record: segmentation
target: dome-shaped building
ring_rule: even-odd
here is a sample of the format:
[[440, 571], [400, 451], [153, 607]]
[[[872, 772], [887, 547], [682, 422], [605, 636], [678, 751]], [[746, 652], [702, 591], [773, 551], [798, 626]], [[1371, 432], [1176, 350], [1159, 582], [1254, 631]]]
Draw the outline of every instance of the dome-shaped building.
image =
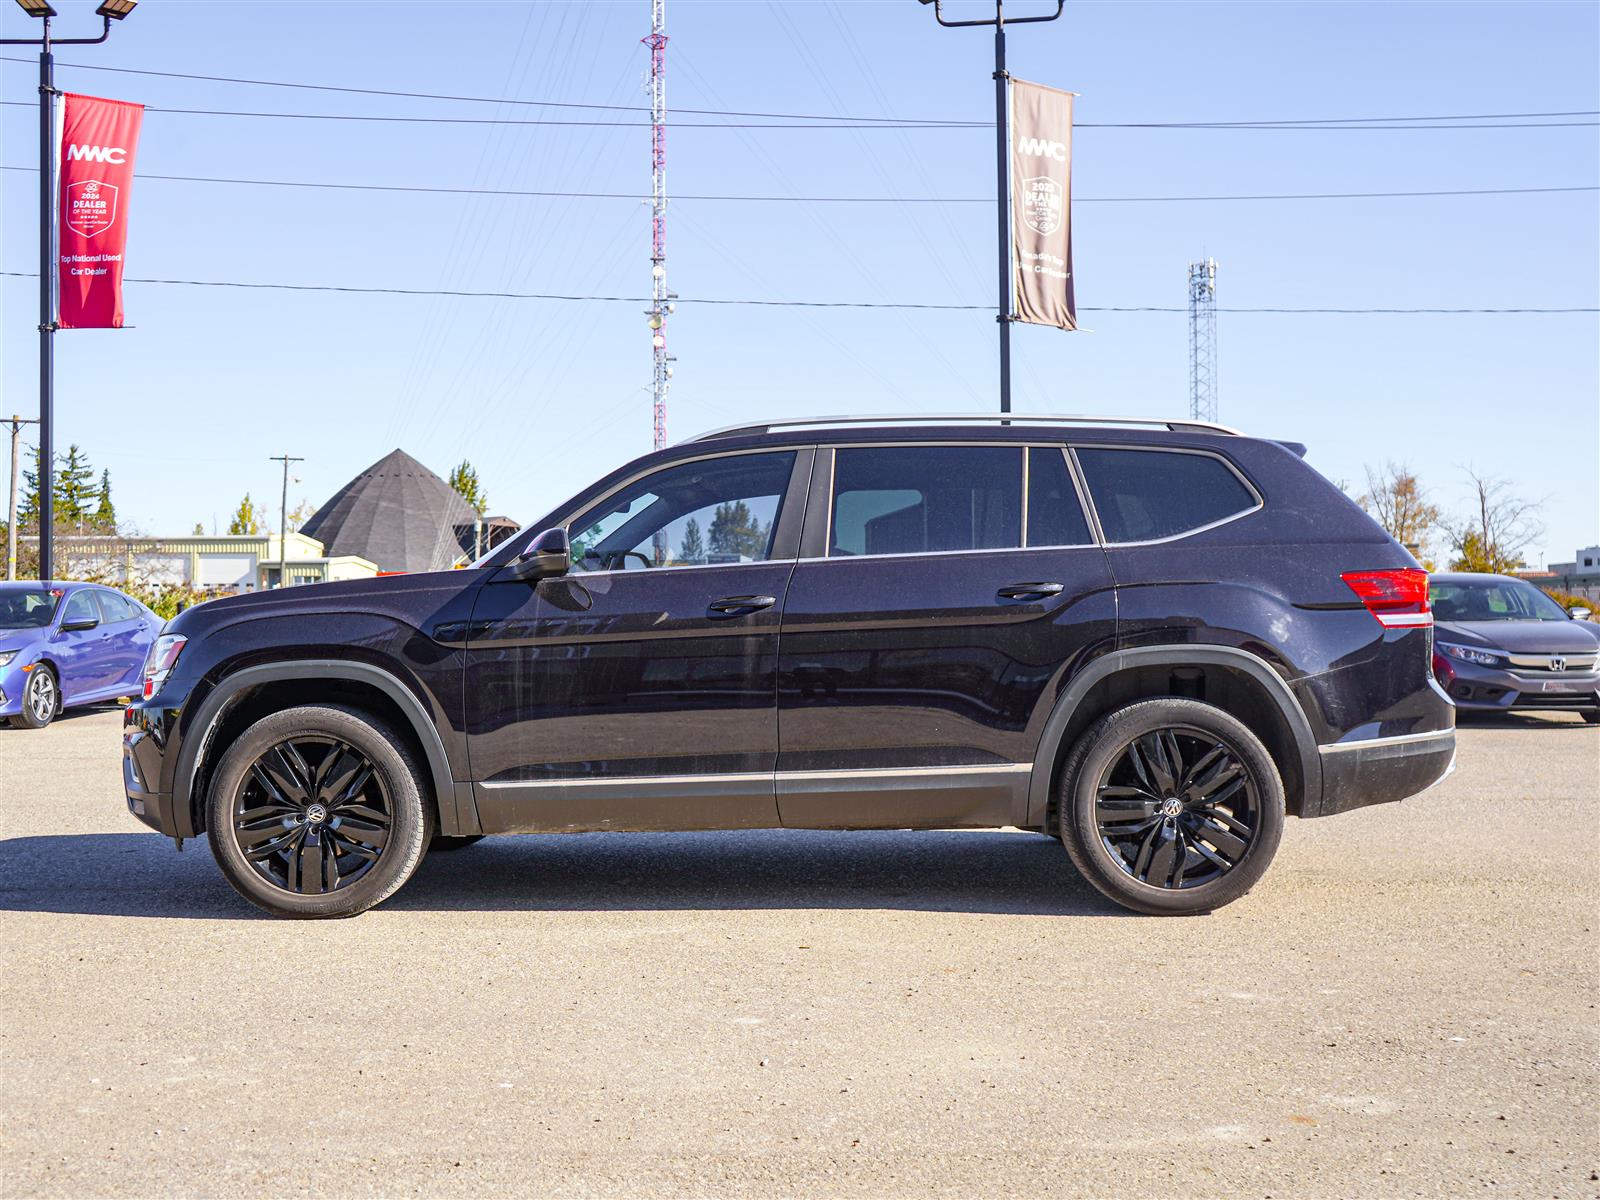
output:
[[358, 555], [376, 564], [383, 572], [416, 572], [449, 569], [471, 553], [477, 513], [447, 482], [409, 455], [397, 448], [346, 484], [303, 525], [300, 532], [323, 543], [328, 556]]

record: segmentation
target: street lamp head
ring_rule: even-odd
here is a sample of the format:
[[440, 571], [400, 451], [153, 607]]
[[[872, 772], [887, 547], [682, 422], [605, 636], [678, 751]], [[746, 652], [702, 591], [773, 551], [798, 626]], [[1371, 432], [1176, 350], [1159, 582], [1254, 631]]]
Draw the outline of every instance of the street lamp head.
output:
[[96, 14], [108, 19], [121, 20], [125, 19], [137, 5], [138, 0], [104, 0], [95, 10]]
[[17, 0], [18, 4], [28, 16], [36, 18], [52, 18], [58, 15], [54, 8], [43, 0]]

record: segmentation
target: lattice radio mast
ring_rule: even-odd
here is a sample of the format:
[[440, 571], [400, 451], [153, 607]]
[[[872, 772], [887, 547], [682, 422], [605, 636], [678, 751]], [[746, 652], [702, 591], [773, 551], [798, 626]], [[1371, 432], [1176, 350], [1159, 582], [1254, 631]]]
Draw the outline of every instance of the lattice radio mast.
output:
[[653, 403], [653, 447], [660, 450], [666, 443], [666, 404], [674, 360], [667, 352], [666, 332], [668, 316], [674, 311], [674, 294], [668, 290], [665, 255], [665, 219], [667, 203], [665, 141], [666, 102], [665, 85], [665, 52], [668, 38], [664, 31], [664, 0], [652, 0], [651, 34], [641, 41], [650, 49], [649, 86], [652, 130], [651, 247], [652, 303], [648, 311], [653, 351], [652, 399]]
[[1189, 310], [1190, 419], [1214, 421], [1218, 418], [1217, 343], [1215, 298], [1217, 265], [1214, 259], [1207, 258], [1190, 264], [1188, 268]]

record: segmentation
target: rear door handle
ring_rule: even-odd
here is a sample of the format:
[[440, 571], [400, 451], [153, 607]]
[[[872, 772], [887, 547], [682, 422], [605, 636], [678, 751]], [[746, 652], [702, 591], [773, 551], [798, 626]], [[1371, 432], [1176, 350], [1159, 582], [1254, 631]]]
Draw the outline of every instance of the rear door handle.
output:
[[1063, 584], [1051, 582], [1027, 582], [1002, 586], [997, 593], [999, 598], [1005, 600], [1030, 600], [1041, 599], [1059, 594], [1065, 589]]
[[773, 606], [777, 602], [774, 596], [753, 595], [726, 597], [714, 600], [708, 605], [708, 617], [720, 619], [747, 615]]

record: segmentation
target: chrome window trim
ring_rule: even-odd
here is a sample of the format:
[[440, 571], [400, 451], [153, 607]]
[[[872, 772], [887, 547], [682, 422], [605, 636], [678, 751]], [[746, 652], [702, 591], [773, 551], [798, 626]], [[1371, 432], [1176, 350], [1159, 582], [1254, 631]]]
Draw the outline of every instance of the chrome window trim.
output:
[[[1098, 442], [1091, 444], [1074, 444], [1070, 447], [1072, 461], [1080, 472], [1083, 468], [1076, 458], [1079, 448], [1098, 450], [1124, 450], [1197, 456], [1211, 458], [1223, 464], [1256, 500], [1253, 506], [1212, 522], [1160, 538], [1131, 541], [1112, 541], [1107, 538], [1097, 512], [1092, 505], [1092, 496], [1088, 497], [1095, 531], [1106, 548], [1140, 547], [1166, 544], [1212, 530], [1262, 511], [1265, 507], [1264, 497], [1250, 479], [1224, 455], [1208, 449], [1184, 447]], [[1083, 476], [1084, 489], [1088, 492], [1086, 472]]]

